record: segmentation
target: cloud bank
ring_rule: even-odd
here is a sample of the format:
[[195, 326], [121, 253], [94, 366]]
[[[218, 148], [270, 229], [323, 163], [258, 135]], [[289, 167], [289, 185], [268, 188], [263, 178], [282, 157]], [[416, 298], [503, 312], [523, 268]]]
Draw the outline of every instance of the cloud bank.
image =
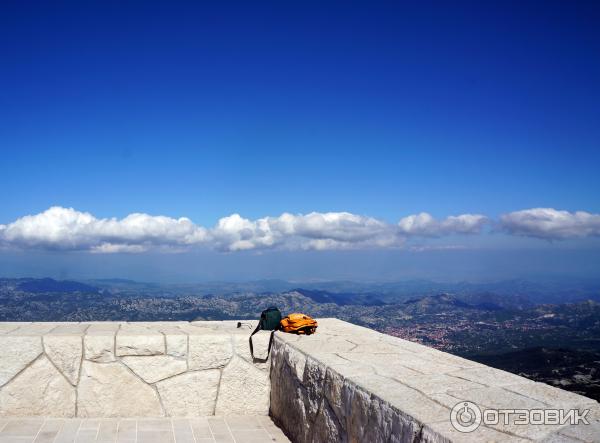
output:
[[[344, 212], [297, 214], [285, 213], [277, 217], [267, 217], [251, 220], [236, 214], [221, 218], [214, 227], [208, 228], [194, 224], [189, 218], [175, 218], [134, 213], [124, 218], [98, 218], [87, 212], [56, 206], [38, 214], [24, 216], [6, 225], [0, 225], [0, 246], [5, 248], [86, 251], [94, 253], [136, 253], [152, 250], [176, 252], [200, 247], [229, 252], [248, 250], [281, 249], [286, 250], [325, 250], [415, 247], [406, 243], [413, 238], [436, 238], [453, 235], [480, 234], [493, 222], [487, 216], [476, 214], [464, 214], [437, 220], [428, 213], [410, 215], [392, 224], [371, 217]], [[508, 234], [554, 240], [596, 236], [600, 236], [600, 215], [580, 211], [574, 213], [547, 208], [535, 208], [503, 214], [497, 224], [500, 230]]]
[[443, 235], [460, 234], [472, 234], [480, 232], [484, 226], [488, 222], [488, 218], [482, 215], [470, 214], [465, 214], [457, 216], [450, 216], [443, 220], [437, 220], [427, 213], [421, 213], [416, 215], [412, 215], [401, 219], [398, 224], [401, 233], [411, 236], [438, 237]]
[[39, 214], [25, 216], [7, 225], [0, 225], [0, 243], [17, 247], [64, 250], [88, 250], [92, 252], [140, 252], [152, 247], [184, 247], [201, 242], [208, 236], [205, 229], [195, 225], [187, 218], [174, 219], [162, 216], [154, 216], [138, 213], [131, 214], [120, 220], [114, 218], [98, 219], [89, 213], [77, 211], [71, 208], [53, 207]]
[[265, 249], [318, 250], [402, 247], [410, 237], [436, 237], [454, 234], [474, 234], [480, 232], [488, 220], [482, 215], [465, 214], [437, 220], [426, 213], [405, 217], [396, 225], [370, 217], [344, 212], [297, 214], [285, 213], [277, 217], [266, 217], [255, 220], [246, 219], [237, 214], [221, 218], [213, 228], [207, 228], [197, 225], [187, 218], [174, 218], [137, 213], [131, 214], [122, 219], [110, 218], [97, 218], [89, 213], [56, 206], [38, 214], [24, 216], [6, 225], [0, 225], [0, 246], [24, 249], [71, 250], [89, 251], [95, 253], [142, 252], [152, 249], [171, 251], [187, 250], [192, 247], [204, 247], [222, 251], [260, 250]]
[[500, 220], [500, 224], [503, 230], [511, 234], [551, 240], [600, 236], [600, 214], [593, 214], [583, 211], [571, 212], [558, 210], [551, 208], [533, 208], [509, 213], [501, 216]]

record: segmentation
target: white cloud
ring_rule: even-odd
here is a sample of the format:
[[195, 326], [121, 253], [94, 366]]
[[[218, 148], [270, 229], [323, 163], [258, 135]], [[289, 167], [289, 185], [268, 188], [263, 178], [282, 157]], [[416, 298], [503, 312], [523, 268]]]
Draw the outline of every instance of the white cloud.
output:
[[101, 244], [90, 248], [90, 252], [95, 253], [103, 254], [110, 253], [139, 253], [144, 252], [148, 250], [148, 245], [133, 245], [123, 244], [105, 243]]
[[419, 214], [408, 216], [400, 220], [398, 224], [401, 233], [410, 236], [421, 236], [436, 237], [453, 234], [472, 234], [479, 233], [488, 221], [486, 216], [475, 214], [465, 214], [457, 216], [450, 216], [442, 220], [436, 220], [429, 214], [424, 212]]
[[417, 245], [409, 247], [409, 251], [418, 252], [440, 251], [459, 250], [465, 250], [469, 248], [464, 245]]
[[500, 225], [503, 230], [511, 234], [534, 237], [545, 239], [558, 239], [577, 238], [595, 236], [600, 236], [600, 215], [582, 211], [572, 212], [558, 210], [551, 208], [533, 208], [509, 213], [501, 216], [500, 221]]
[[424, 213], [403, 218], [398, 224], [392, 224], [370, 217], [344, 212], [297, 214], [285, 213], [277, 217], [267, 217], [251, 220], [236, 214], [221, 218], [213, 228], [206, 228], [195, 224], [188, 218], [174, 218], [137, 213], [131, 214], [122, 219], [110, 218], [97, 218], [89, 213], [77, 211], [71, 208], [52, 207], [42, 213], [22, 217], [7, 225], [0, 225], [0, 245], [5, 247], [59, 250], [81, 250], [96, 253], [137, 253], [149, 250], [182, 251], [194, 246], [211, 248], [222, 251], [260, 250], [264, 249], [317, 250], [402, 247], [410, 237], [436, 237], [452, 234], [467, 234], [480, 232], [487, 220], [484, 216], [467, 214], [449, 217], [439, 221]]
[[220, 219], [215, 228], [210, 231], [213, 242], [218, 249], [233, 251], [238, 250], [280, 247], [287, 249], [344, 249], [362, 247], [393, 246], [402, 244], [402, 240], [391, 226], [373, 218], [361, 216], [345, 212], [329, 213], [318, 213], [314, 212], [306, 215], [296, 215], [285, 213], [278, 217], [266, 217], [253, 221], [246, 219], [236, 214]]
[[206, 230], [195, 225], [187, 218], [172, 219], [168, 217], [134, 213], [120, 220], [114, 218], [98, 219], [89, 213], [77, 211], [71, 208], [52, 207], [42, 213], [22, 217], [0, 229], [0, 240], [5, 244], [25, 248], [35, 248], [69, 250], [89, 250], [95, 252], [140, 252], [149, 248], [158, 246], [169, 247], [185, 246], [201, 242], [207, 237]]
[[[420, 249], [410, 239], [422, 237], [439, 237], [457, 234], [478, 234], [490, 221], [486, 216], [477, 214], [464, 214], [437, 220], [426, 212], [405, 217], [394, 225], [371, 217], [344, 212], [297, 214], [285, 213], [277, 217], [267, 217], [251, 220], [236, 214], [221, 218], [213, 228], [206, 228], [195, 224], [188, 218], [175, 218], [137, 213], [131, 214], [122, 219], [110, 218], [97, 218], [91, 214], [70, 208], [52, 207], [42, 213], [24, 216], [9, 224], [0, 224], [0, 247], [25, 249], [80, 250], [96, 253], [137, 253], [152, 250], [177, 252], [187, 250], [191, 247], [202, 247], [225, 251], [260, 250], [264, 249], [317, 250], [406, 247], [413, 250]], [[533, 208], [501, 215], [499, 223], [500, 229], [510, 234], [548, 239], [561, 239], [600, 236], [600, 215], [581, 211], [575, 212], [561, 211], [550, 208]], [[439, 248], [435, 244], [426, 248]]]

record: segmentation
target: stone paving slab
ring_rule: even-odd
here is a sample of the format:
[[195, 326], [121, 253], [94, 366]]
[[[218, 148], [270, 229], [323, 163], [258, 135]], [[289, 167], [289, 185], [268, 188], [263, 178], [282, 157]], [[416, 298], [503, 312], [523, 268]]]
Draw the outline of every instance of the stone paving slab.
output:
[[211, 417], [188, 418], [124, 419], [82, 419], [28, 418], [0, 419], [0, 443], [170, 443], [285, 443], [290, 441], [268, 416], [213, 416]]

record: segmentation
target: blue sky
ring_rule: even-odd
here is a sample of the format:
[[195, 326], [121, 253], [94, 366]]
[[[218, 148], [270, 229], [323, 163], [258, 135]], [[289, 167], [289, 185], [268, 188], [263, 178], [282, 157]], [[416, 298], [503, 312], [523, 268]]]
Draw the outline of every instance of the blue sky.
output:
[[[187, 250], [188, 240], [176, 239], [177, 255], [146, 250], [147, 243], [165, 245], [165, 241], [145, 238], [142, 253], [103, 255], [101, 268], [86, 250], [105, 244], [140, 245], [120, 231], [92, 241], [89, 236], [32, 239], [30, 231], [6, 231], [0, 264], [11, 274], [35, 272], [21, 263], [24, 256], [52, 275], [73, 267], [77, 274], [113, 273], [117, 262], [141, 268], [139, 277], [153, 276], [152, 263], [170, 263], [184, 275], [163, 278], [244, 278], [259, 253], [266, 264], [255, 274], [286, 278], [315, 261], [333, 269], [348, 261], [362, 263], [376, 255], [398, 273], [375, 267], [370, 274], [357, 273], [364, 265], [349, 263], [347, 274], [376, 278], [402, 278], [411, 256], [420, 255], [423, 268], [454, 269], [456, 260], [465, 266], [458, 274], [470, 277], [491, 276], [490, 270], [470, 270], [464, 249], [485, 249], [491, 267], [503, 266], [502, 275], [528, 268], [519, 258], [519, 251], [530, 250], [566, 254], [589, 276], [598, 276], [598, 268], [588, 266], [589, 254], [599, 252], [600, 165], [600, 5], [596, 2], [355, 2], [255, 3], [129, 2], [126, 6], [104, 2], [4, 3], [0, 6], [0, 151], [1, 226], [58, 206], [93, 215], [97, 219], [124, 218], [133, 213], [187, 218], [210, 233], [209, 251]], [[349, 212], [394, 226], [404, 217], [425, 212], [440, 222], [428, 234], [388, 241], [389, 227], [367, 243], [342, 251], [300, 252], [306, 238], [329, 241], [334, 237], [312, 231], [295, 237], [234, 255], [232, 243], [211, 231], [221, 218], [236, 214], [251, 221], [284, 213], [296, 214]], [[566, 211], [549, 231], [502, 215], [535, 208]], [[446, 217], [479, 213], [490, 221], [465, 234], [442, 224]], [[506, 247], [514, 252], [514, 263], [491, 259]], [[288, 264], [273, 275], [264, 270], [282, 260]], [[327, 278], [327, 273], [306, 270], [302, 278]], [[52, 233], [46, 217], [34, 229]], [[549, 272], [561, 272], [561, 260], [549, 266]], [[449, 248], [442, 252], [423, 252], [424, 247]], [[574, 217], [575, 211], [583, 211], [591, 217]], [[449, 273], [431, 270], [430, 278]]]

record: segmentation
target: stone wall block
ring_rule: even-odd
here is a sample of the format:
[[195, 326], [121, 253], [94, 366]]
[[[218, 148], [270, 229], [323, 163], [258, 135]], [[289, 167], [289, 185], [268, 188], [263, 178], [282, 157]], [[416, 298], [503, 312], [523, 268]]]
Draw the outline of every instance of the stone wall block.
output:
[[76, 385], [78, 380], [83, 352], [82, 337], [74, 335], [46, 335], [43, 340], [44, 350], [47, 356], [69, 381], [71, 384]]
[[21, 371], [42, 353], [42, 342], [40, 336], [24, 336], [2, 335], [0, 338], [0, 386], [4, 385], [12, 379], [15, 375]]
[[347, 390], [344, 389], [345, 386], [344, 379], [339, 373], [329, 368], [326, 371], [326, 381], [323, 387], [323, 393], [329, 406], [339, 422], [345, 429], [345, 421], [348, 414], [347, 401]]
[[389, 405], [374, 397], [368, 392], [354, 386], [347, 385], [346, 388], [350, 402], [349, 408], [352, 412], [347, 421], [348, 440], [353, 441], [363, 441], [384, 442], [391, 441], [394, 434], [392, 430], [394, 427], [393, 420], [399, 433], [395, 436], [399, 441], [408, 442], [419, 441], [415, 438], [420, 428], [419, 424], [409, 422], [401, 423], [400, 418], [395, 416]]
[[158, 333], [152, 334], [150, 333], [146, 334], [142, 333], [136, 334], [123, 333], [119, 332], [116, 337], [116, 356], [122, 356], [165, 355], [165, 339], [163, 334]]
[[293, 370], [294, 374], [300, 383], [304, 382], [304, 377], [306, 362], [306, 355], [299, 351], [286, 344], [284, 346], [285, 358], [286, 362]]
[[157, 383], [157, 388], [167, 416], [178, 417], [194, 417], [210, 415], [214, 413], [216, 403], [220, 377], [220, 370], [212, 370], [196, 371], [178, 375], [163, 381]]
[[116, 360], [114, 352], [115, 340], [114, 335], [86, 335], [84, 338], [84, 358], [91, 361], [101, 363], [113, 362]]
[[78, 415], [82, 417], [155, 417], [164, 415], [156, 391], [137, 377], [121, 363], [95, 363], [88, 361], [84, 361], [78, 388]]
[[[240, 357], [257, 367], [265, 370], [269, 369], [270, 361], [263, 362], [259, 361], [253, 361], [250, 351], [249, 344], [249, 340], [250, 332], [246, 335], [236, 334], [233, 336], [235, 347], [235, 353]], [[254, 356], [258, 359], [263, 359], [267, 356], [268, 346], [271, 334], [270, 331], [260, 331], [252, 337], [254, 352]]]
[[183, 373], [187, 370], [187, 362], [184, 360], [169, 356], [127, 356], [121, 358], [122, 362], [146, 382], [151, 384], [172, 376]]
[[326, 372], [326, 367], [325, 367], [315, 360], [309, 357], [307, 358], [304, 376], [304, 385], [306, 388], [305, 404], [308, 418], [310, 422], [314, 421], [318, 412], [319, 412], [321, 402], [324, 397], [324, 384]]
[[172, 334], [166, 333], [166, 347], [167, 355], [183, 358], [187, 358], [188, 340], [188, 336], [185, 334]]
[[326, 401], [324, 402], [320, 411], [315, 420], [313, 427], [314, 428], [313, 435], [314, 441], [333, 443], [341, 442], [345, 441], [345, 432], [335, 414]]
[[295, 369], [289, 364], [286, 344], [276, 338], [273, 347], [271, 354], [271, 383], [270, 406], [270, 415], [292, 436], [299, 442], [305, 442], [309, 441], [310, 426], [307, 426], [308, 421], [305, 402], [305, 398], [307, 397], [306, 388], [297, 377]]
[[255, 367], [251, 364], [238, 357], [234, 357], [231, 361], [228, 366], [224, 368], [222, 373], [218, 398], [216, 408], [216, 415], [228, 415], [232, 414], [251, 415], [266, 415], [269, 410], [269, 395], [270, 389], [269, 374]]
[[0, 416], [41, 416], [64, 417], [73, 417], [75, 413], [76, 394], [75, 390], [44, 355], [34, 362], [10, 382], [0, 390]]
[[220, 334], [203, 334], [199, 335], [189, 335], [189, 349], [188, 362], [190, 370], [212, 369], [224, 367], [231, 359], [233, 355], [233, 349], [230, 335]]

